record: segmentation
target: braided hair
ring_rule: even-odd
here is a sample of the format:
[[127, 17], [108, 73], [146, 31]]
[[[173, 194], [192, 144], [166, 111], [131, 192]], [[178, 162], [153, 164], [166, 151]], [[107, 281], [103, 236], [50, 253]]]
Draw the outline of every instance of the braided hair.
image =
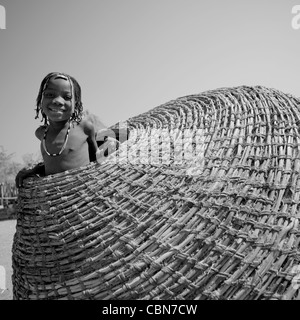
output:
[[[36, 114], [35, 119], [38, 119], [41, 112], [42, 118], [43, 119], [40, 121], [44, 121], [44, 125], [48, 125], [48, 121], [47, 117], [43, 112], [41, 107], [42, 105], [43, 98], [43, 94], [47, 86], [50, 79], [55, 76], [60, 77], [67, 78], [69, 81], [71, 86], [72, 92], [72, 101], [74, 105], [74, 112], [70, 120], [75, 121], [79, 124], [82, 119], [83, 115], [83, 105], [81, 99], [81, 88], [79, 84], [76, 79], [64, 73], [58, 72], [51, 72], [42, 80], [39, 91], [36, 101], [36, 110], [35, 108]], [[74, 97], [73, 95], [74, 92]]]

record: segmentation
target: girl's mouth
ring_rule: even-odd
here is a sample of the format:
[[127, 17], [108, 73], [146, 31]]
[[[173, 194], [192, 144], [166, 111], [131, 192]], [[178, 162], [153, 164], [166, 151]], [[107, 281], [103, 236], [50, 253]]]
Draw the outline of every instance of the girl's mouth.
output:
[[52, 111], [50, 112], [55, 112], [60, 113], [64, 111], [64, 109], [63, 108], [55, 107], [48, 107], [48, 110]]

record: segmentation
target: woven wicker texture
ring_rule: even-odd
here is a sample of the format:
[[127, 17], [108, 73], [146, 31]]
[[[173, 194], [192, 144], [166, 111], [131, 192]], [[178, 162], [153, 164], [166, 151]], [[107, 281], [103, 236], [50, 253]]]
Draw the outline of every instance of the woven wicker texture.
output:
[[14, 299], [269, 299], [299, 299], [300, 257], [299, 201], [300, 193], [300, 134], [299, 130], [300, 110], [300, 99], [273, 89], [241, 86], [214, 90], [173, 100], [127, 121], [130, 134], [128, 141], [121, 144], [119, 151], [110, 156], [101, 164], [96, 164], [43, 178], [28, 178], [19, 193], [17, 228], [13, 245], [13, 277]]

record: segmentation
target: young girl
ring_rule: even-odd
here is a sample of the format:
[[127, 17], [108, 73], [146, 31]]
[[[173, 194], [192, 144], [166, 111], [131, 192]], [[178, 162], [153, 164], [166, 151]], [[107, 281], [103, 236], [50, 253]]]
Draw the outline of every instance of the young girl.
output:
[[31, 169], [24, 169], [19, 172], [16, 178], [16, 186], [21, 188], [23, 180], [29, 176], [40, 175], [50, 175], [86, 165], [92, 161], [96, 161], [99, 150], [95, 138], [95, 130], [92, 122], [83, 118], [83, 109], [81, 99], [81, 88], [77, 81], [72, 77], [63, 73], [50, 73], [42, 81], [37, 99], [36, 118], [41, 114], [44, 120], [44, 125], [37, 128], [35, 135], [41, 142], [41, 151], [44, 163], [38, 165]]

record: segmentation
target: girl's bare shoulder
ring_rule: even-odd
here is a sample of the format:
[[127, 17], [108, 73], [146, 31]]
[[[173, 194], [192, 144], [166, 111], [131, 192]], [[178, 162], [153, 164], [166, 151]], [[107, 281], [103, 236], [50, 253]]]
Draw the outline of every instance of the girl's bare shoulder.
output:
[[92, 121], [88, 118], [84, 118], [79, 124], [80, 127], [81, 125], [82, 130], [88, 135], [89, 135], [94, 132], [94, 125]]
[[46, 127], [45, 125], [38, 127], [35, 132], [35, 136], [40, 140], [42, 140]]

